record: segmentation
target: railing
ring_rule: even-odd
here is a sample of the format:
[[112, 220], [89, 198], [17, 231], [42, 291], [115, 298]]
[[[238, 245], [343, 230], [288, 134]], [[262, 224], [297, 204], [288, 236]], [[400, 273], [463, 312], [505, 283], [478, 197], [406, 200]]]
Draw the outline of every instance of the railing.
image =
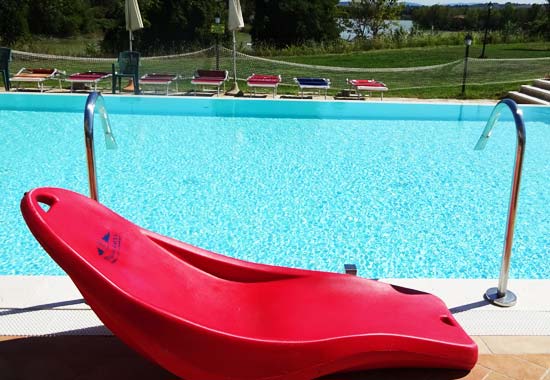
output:
[[522, 165], [526, 139], [525, 127], [521, 111], [513, 100], [509, 99], [504, 99], [495, 106], [483, 132], [476, 145], [474, 150], [483, 150], [501, 113], [503, 108], [509, 108], [512, 112], [516, 127], [517, 137], [516, 152], [511, 191], [503, 254], [498, 287], [488, 289], [485, 294], [485, 298], [493, 304], [504, 307], [509, 307], [516, 304], [517, 298], [515, 294], [507, 289], [509, 274], [510, 261], [512, 252], [514, 230], [522, 170]]
[[93, 131], [94, 127], [94, 117], [96, 106], [98, 107], [104, 132], [106, 145], [107, 149], [116, 149], [117, 145], [113, 135], [102, 95], [98, 92], [93, 92], [89, 94], [86, 103], [84, 113], [84, 129], [89, 183], [90, 193], [90, 197], [98, 202], [97, 180], [95, 160]]

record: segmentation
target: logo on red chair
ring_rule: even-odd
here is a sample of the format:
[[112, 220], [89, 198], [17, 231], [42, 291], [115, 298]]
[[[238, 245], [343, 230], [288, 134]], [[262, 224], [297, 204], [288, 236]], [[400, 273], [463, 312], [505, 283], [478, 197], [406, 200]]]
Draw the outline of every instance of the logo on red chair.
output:
[[98, 255], [102, 257], [109, 262], [114, 263], [117, 261], [120, 254], [121, 240], [120, 235], [108, 232], [97, 241], [97, 251]]

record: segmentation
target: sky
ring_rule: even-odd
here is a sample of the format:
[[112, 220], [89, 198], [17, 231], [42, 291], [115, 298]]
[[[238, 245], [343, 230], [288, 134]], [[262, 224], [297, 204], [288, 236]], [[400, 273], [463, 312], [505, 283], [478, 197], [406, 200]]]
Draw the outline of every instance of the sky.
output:
[[[460, 3], [463, 4], [474, 4], [487, 3], [490, 1], [478, 0], [406, 0], [407, 2], [416, 3], [423, 5], [432, 5], [437, 4], [444, 5]], [[545, 4], [548, 2], [545, 0], [490, 0], [494, 3], [504, 4], [508, 2], [519, 4], [535, 4], [533, 3], [541, 4]]]

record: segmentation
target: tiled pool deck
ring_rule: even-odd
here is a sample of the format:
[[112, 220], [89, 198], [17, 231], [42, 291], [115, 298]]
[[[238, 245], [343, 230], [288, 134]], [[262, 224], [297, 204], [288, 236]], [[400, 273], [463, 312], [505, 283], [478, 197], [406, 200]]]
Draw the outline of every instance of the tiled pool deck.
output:
[[[2, 276], [0, 280], [0, 372], [2, 380], [60, 379], [128, 379], [137, 380], [176, 379], [173, 375], [140, 357], [110, 334], [85, 303], [68, 277], [31, 276]], [[482, 295], [486, 288], [496, 284], [496, 280], [434, 280], [388, 279], [384, 281], [433, 293], [443, 299], [461, 325], [478, 343], [480, 356], [478, 363], [471, 372], [430, 369], [404, 369], [382, 370], [331, 376], [331, 380], [365, 380], [378, 379], [437, 380], [450, 379], [491, 380], [507, 379], [530, 380], [550, 380], [550, 280], [510, 280], [510, 287], [518, 296], [518, 304], [512, 308], [504, 309], [488, 305], [483, 299]]]

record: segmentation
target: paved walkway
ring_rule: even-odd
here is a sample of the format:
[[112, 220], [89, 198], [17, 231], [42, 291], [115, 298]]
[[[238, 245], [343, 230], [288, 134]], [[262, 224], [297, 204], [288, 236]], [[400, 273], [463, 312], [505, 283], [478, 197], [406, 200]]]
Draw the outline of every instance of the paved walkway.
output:
[[[448, 103], [471, 104], [496, 104], [499, 100], [491, 99], [430, 99], [391, 97], [391, 93], [384, 95], [384, 100], [380, 100], [380, 96], [367, 96], [359, 99], [355, 98], [343, 98], [337, 99], [333, 96], [327, 96], [326, 100], [323, 96], [312, 94], [308, 94], [302, 99], [309, 100], [325, 101], [364, 102], [385, 102], [430, 103]], [[255, 96], [250, 93], [245, 93], [240, 97], [235, 97], [234, 95], [221, 93], [219, 98], [255, 99], [280, 100], [299, 100], [303, 98], [295, 94], [277, 94], [274, 99], [269, 93]], [[209, 97], [213, 99], [218, 98], [213, 92], [201, 92], [196, 95], [191, 91], [183, 91], [185, 92], [170, 93], [169, 97]], [[61, 89], [54, 87], [43, 92], [45, 94], [70, 94], [70, 89]], [[20, 91], [12, 89], [9, 93], [40, 93], [36, 88], [28, 88]], [[162, 92], [144, 91], [142, 95], [137, 96], [152, 96], [167, 97]], [[111, 96], [111, 92], [110, 88], [99, 88], [103, 95]], [[131, 92], [119, 92], [115, 95], [132, 96], [136, 96]], [[75, 91], [74, 94], [80, 95], [88, 93], [90, 91]], [[6, 92], [3, 86], [0, 85], [0, 92]]]

